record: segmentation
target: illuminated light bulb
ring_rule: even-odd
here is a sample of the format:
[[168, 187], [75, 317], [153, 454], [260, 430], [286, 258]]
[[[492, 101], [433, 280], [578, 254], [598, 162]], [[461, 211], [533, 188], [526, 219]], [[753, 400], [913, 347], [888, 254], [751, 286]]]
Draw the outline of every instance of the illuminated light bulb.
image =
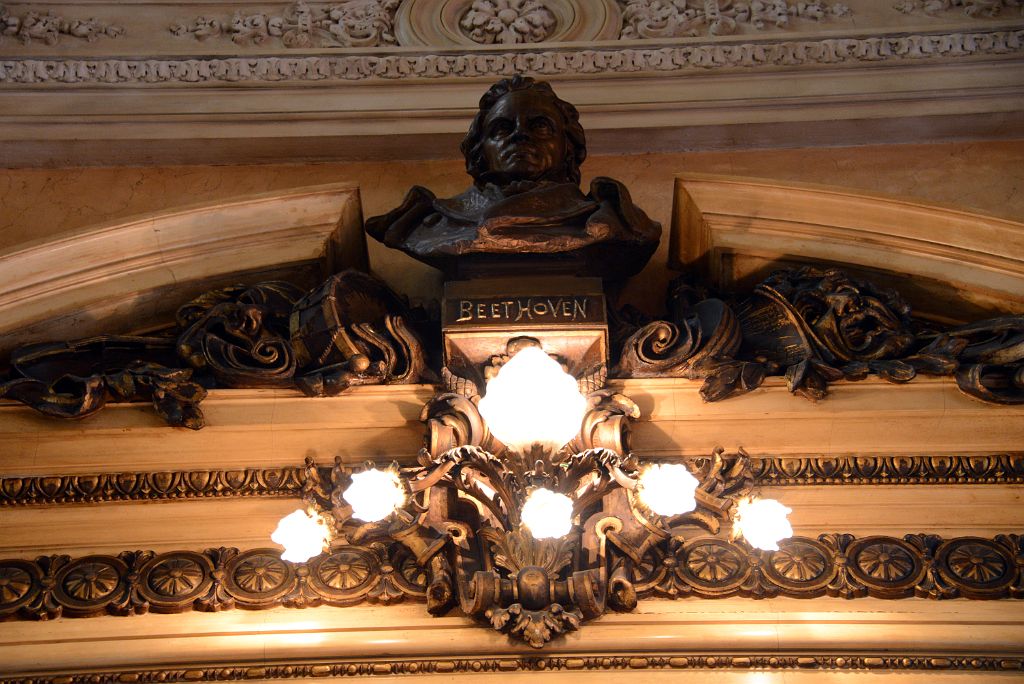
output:
[[699, 482], [683, 464], [652, 464], [645, 467], [641, 473], [638, 483], [638, 493], [642, 502], [655, 513], [662, 516], [676, 516], [693, 511], [696, 507], [695, 492]]
[[376, 522], [385, 518], [405, 503], [406, 496], [403, 484], [394, 470], [379, 470], [372, 468], [364, 472], [352, 474], [352, 484], [343, 492], [343, 498], [353, 507], [353, 516], [367, 522]]
[[579, 433], [587, 407], [586, 400], [579, 391], [577, 381], [563, 370], [558, 363], [537, 347], [526, 347], [514, 355], [487, 384], [485, 396], [479, 401], [479, 411], [494, 436], [507, 446], [521, 453], [527, 453], [532, 445], [538, 443], [552, 451], [557, 451]]
[[272, 541], [285, 547], [285, 551], [280, 555], [283, 560], [300, 563], [322, 553], [328, 539], [328, 532], [324, 519], [318, 515], [312, 515], [304, 510], [298, 509], [281, 519], [271, 537]]
[[738, 502], [733, 526], [747, 541], [753, 547], [764, 550], [779, 550], [778, 542], [793, 536], [793, 529], [786, 516], [793, 511], [774, 499], [743, 499]]
[[521, 519], [535, 539], [552, 538], [559, 538], [571, 531], [573, 502], [569, 497], [544, 488], [538, 488], [529, 495], [521, 512]]

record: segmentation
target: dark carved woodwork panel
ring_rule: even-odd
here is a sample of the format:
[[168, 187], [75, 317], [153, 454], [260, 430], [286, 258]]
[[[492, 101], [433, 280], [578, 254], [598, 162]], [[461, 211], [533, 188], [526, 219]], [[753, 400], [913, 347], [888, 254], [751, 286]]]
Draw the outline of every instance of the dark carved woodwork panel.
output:
[[617, 327], [612, 332], [613, 339], [620, 340], [621, 354], [613, 373], [619, 377], [678, 377], [706, 379], [700, 393], [709, 402], [755, 389], [769, 375], [785, 375], [790, 391], [813, 400], [825, 398], [830, 383], [845, 379], [855, 381], [874, 375], [893, 383], [907, 383], [919, 374], [955, 377], [958, 387], [968, 395], [991, 403], [1016, 404], [1024, 401], [1024, 316], [1004, 316], [957, 327], [939, 326], [915, 318], [900, 294], [853, 278], [840, 269], [825, 265], [778, 270], [748, 292], [730, 293], [742, 301], [734, 308], [681, 280], [671, 285], [667, 320], [638, 322], [625, 315], [611, 316]]
[[107, 335], [75, 341], [29, 345], [13, 352], [8, 377], [0, 376], [0, 397], [19, 401], [46, 415], [64, 418], [83, 418], [100, 410], [109, 401], [151, 401], [157, 413], [171, 425], [200, 430], [206, 423], [200, 405], [209, 388], [294, 387], [311, 396], [335, 395], [354, 385], [410, 383], [420, 381], [426, 365], [419, 334], [411, 327], [408, 306], [383, 283], [369, 274], [349, 270], [334, 275], [310, 294], [288, 283], [275, 281], [227, 287], [207, 292], [178, 308], [175, 324], [155, 337]]
[[[284, 562], [275, 549], [209, 549], [203, 552], [179, 551], [157, 554], [145, 550], [72, 559], [66, 556], [39, 557], [34, 561], [12, 559], [0, 561], [0, 619], [38, 619], [139, 614], [149, 612], [217, 611], [232, 608], [313, 607], [426, 600], [428, 577], [402, 545], [375, 543], [364, 545], [340, 545], [307, 563]], [[817, 538], [793, 537], [781, 543], [778, 552], [758, 551], [742, 543], [709, 536], [693, 538], [680, 545], [670, 541], [651, 548], [631, 573], [638, 596], [718, 598], [727, 596], [808, 598], [823, 595], [855, 598], [867, 596], [886, 599], [909, 597], [995, 599], [1024, 597], [1024, 537], [1004, 534], [991, 539], [964, 537], [945, 540], [929, 535], [855, 537], [830, 533]]]

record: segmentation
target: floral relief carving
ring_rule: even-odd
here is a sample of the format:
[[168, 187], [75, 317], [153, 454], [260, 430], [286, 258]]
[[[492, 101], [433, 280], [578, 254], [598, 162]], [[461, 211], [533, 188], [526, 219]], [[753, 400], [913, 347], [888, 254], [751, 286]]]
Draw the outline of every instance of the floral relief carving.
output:
[[[125, 551], [117, 556], [99, 555], [73, 559], [63, 556], [0, 560], [0, 619], [37, 620], [105, 614], [123, 616], [145, 613], [150, 604], [156, 612], [221, 611], [235, 608], [264, 609], [280, 606], [307, 609], [320, 605], [344, 606], [367, 602], [385, 604], [408, 600], [430, 603], [429, 579], [437, 569], [424, 569], [409, 552], [383, 544], [355, 545], [342, 542], [307, 564], [284, 562], [273, 549], [210, 548], [202, 552], [176, 551], [155, 555], [148, 551]], [[963, 537], [946, 540], [931, 535], [924, 545], [917, 535], [857, 538], [844, 534], [825, 534], [817, 538], [793, 537], [774, 552], [764, 552], [719, 537], [671, 538], [653, 548], [630, 570], [621, 569], [639, 599], [649, 596], [715, 598], [728, 596], [809, 598], [823, 594], [852, 599], [865, 597], [892, 599], [914, 596], [930, 599], [1024, 599], [1024, 536], [1003, 534], [991, 539]], [[517, 603], [492, 609], [486, 618], [497, 630], [539, 643], [576, 628], [583, 619], [576, 608], [556, 603], [539, 607], [526, 592]], [[562, 567], [564, 549], [553, 548], [517, 560], [507, 559], [517, 571], [538, 569], [522, 563], [537, 561], [552, 567]], [[493, 576], [476, 585], [475, 591], [499, 586]], [[943, 582], [943, 591], [933, 590], [936, 576]], [[136, 585], [142, 597], [132, 595]]]
[[0, 43], [7, 36], [13, 36], [26, 45], [38, 41], [50, 46], [58, 44], [63, 36], [94, 42], [102, 37], [114, 38], [124, 34], [124, 28], [92, 18], [83, 20], [71, 19], [48, 12], [31, 11], [19, 16], [12, 15], [5, 6], [0, 5]]
[[269, 553], [255, 553], [242, 558], [235, 566], [232, 576], [235, 584], [243, 590], [252, 594], [261, 594], [270, 593], [283, 587], [288, 579], [290, 574], [288, 566], [279, 558]]
[[152, 590], [163, 597], [174, 598], [188, 595], [197, 589], [204, 579], [204, 570], [192, 559], [178, 557], [166, 560], [159, 563], [150, 571], [148, 583]]
[[914, 566], [913, 560], [905, 550], [897, 546], [888, 544], [880, 544], [864, 549], [857, 558], [858, 567], [869, 577], [887, 582], [897, 582], [907, 578]]
[[328, 587], [339, 590], [350, 590], [356, 588], [370, 580], [375, 569], [375, 564], [364, 554], [343, 551], [331, 555], [318, 566], [317, 571], [320, 579]]
[[28, 571], [13, 564], [0, 566], [0, 606], [12, 605], [19, 601], [27, 595], [32, 586], [32, 578]]
[[377, 47], [396, 44], [393, 23], [400, 0], [345, 0], [335, 4], [313, 6], [299, 0], [279, 15], [238, 11], [228, 20], [201, 16], [184, 23], [172, 25], [169, 30], [176, 36], [192, 36], [201, 41], [223, 36], [242, 46], [263, 45], [278, 39], [287, 48], [330, 47]]
[[782, 548], [772, 554], [770, 562], [771, 568], [782, 577], [793, 582], [805, 583], [814, 581], [822, 576], [829, 564], [827, 559], [818, 548], [809, 544], [798, 542], [787, 544]]
[[703, 541], [691, 547], [685, 555], [684, 567], [690, 576], [699, 582], [711, 585], [727, 585], [740, 579], [747, 569], [747, 562], [737, 547], [713, 539]]
[[646, 39], [692, 37], [702, 35], [721, 36], [735, 34], [742, 24], [760, 31], [768, 27], [787, 28], [792, 17], [818, 21], [850, 15], [850, 9], [842, 3], [829, 3], [818, 0], [792, 3], [785, 0], [755, 0], [748, 2], [729, 0], [620, 0], [623, 7], [623, 24], [620, 39]]
[[942, 571], [957, 583], [963, 585], [963, 592], [969, 595], [975, 592], [984, 595], [1010, 583], [1013, 577], [1015, 560], [1012, 555], [1008, 554], [1004, 545], [991, 543], [987, 540], [976, 538], [967, 538], [950, 542], [936, 554]]
[[95, 602], [111, 596], [117, 588], [121, 578], [117, 568], [108, 563], [100, 561], [78, 563], [65, 574], [61, 586], [68, 596], [83, 602]]
[[543, 42], [552, 32], [557, 22], [554, 13], [540, 0], [475, 0], [462, 16], [459, 24], [467, 37], [480, 44], [510, 44]]
[[1024, 4], [1019, 0], [903, 0], [892, 6], [897, 10], [905, 14], [922, 13], [929, 16], [937, 16], [943, 13], [960, 9], [965, 16], [976, 18], [994, 18], [1007, 15], [1014, 10], [1024, 14]]
[[922, 560], [909, 545], [895, 539], [884, 537], [870, 537], [853, 543], [848, 550], [851, 571], [862, 582], [883, 592], [891, 592], [912, 584], [916, 581], [923, 568]]
[[1006, 573], [1007, 566], [1000, 554], [986, 546], [975, 544], [961, 546], [947, 556], [950, 569], [962, 580], [980, 584], [999, 579]]

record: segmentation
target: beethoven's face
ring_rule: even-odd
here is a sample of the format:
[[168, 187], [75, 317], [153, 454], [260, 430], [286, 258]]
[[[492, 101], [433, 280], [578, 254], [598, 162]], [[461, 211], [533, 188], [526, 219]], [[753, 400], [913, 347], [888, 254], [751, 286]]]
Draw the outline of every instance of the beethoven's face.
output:
[[488, 169], [488, 178], [500, 184], [516, 181], [540, 180], [564, 169], [567, 151], [567, 140], [562, 115], [551, 100], [533, 90], [521, 90], [508, 93], [499, 99], [484, 118], [481, 150]]

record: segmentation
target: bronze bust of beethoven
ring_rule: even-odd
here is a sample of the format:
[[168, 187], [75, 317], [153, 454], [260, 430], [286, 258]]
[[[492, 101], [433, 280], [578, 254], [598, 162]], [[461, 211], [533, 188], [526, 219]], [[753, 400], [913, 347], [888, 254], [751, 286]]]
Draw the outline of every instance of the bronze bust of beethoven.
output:
[[518, 76], [495, 83], [480, 100], [479, 109], [461, 146], [474, 185], [454, 198], [438, 198], [428, 189], [414, 185], [398, 208], [366, 221], [366, 231], [378, 240], [444, 272], [451, 279], [477, 274], [510, 275], [544, 268], [544, 272], [621, 278], [636, 274], [650, 258], [659, 242], [661, 227], [633, 204], [624, 185], [610, 178], [594, 178], [587, 195], [580, 190], [580, 165], [586, 157], [585, 137], [576, 107], [558, 98], [548, 83]]

